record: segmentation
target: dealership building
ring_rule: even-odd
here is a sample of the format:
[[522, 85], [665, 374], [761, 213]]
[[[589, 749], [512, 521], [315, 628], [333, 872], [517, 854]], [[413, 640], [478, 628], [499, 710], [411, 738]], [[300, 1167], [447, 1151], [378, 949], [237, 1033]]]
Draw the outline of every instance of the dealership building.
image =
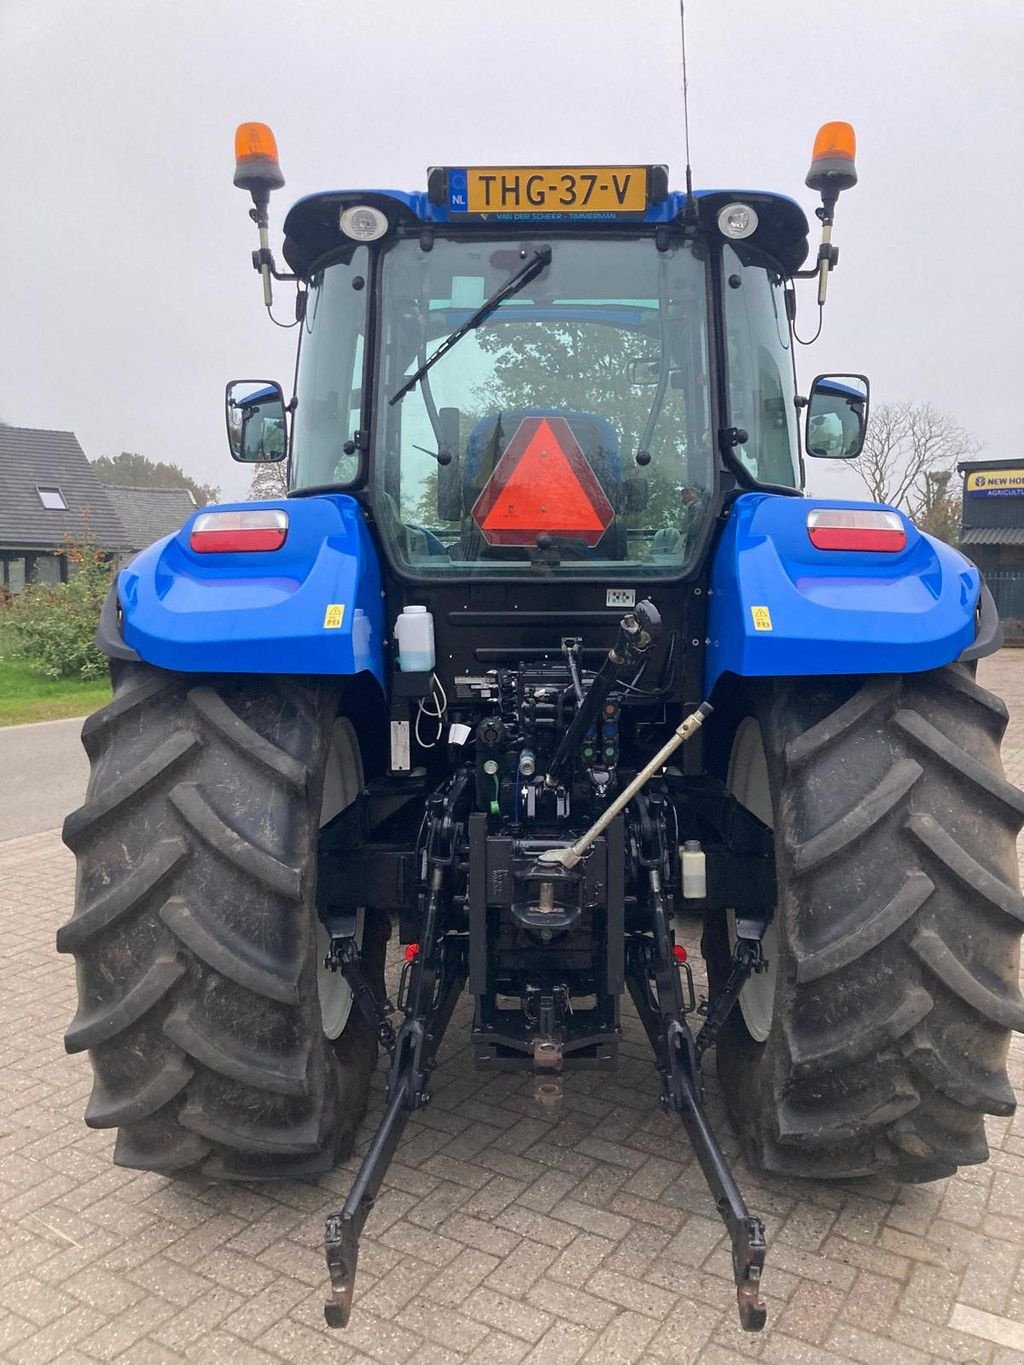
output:
[[970, 460], [957, 465], [963, 479], [961, 548], [978, 566], [990, 587], [1009, 640], [1024, 643], [1024, 458], [997, 460]]

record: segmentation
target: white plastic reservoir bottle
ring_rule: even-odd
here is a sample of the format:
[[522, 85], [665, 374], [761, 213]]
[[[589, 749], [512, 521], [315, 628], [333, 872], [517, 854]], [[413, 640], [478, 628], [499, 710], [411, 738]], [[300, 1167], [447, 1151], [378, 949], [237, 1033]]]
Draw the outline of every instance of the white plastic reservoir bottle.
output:
[[432, 615], [424, 605], [411, 605], [405, 607], [395, 622], [395, 635], [399, 651], [399, 669], [404, 672], [423, 672], [433, 670], [435, 663], [434, 631]]
[[699, 840], [686, 840], [680, 851], [682, 874], [682, 889], [684, 899], [704, 899], [706, 895], [706, 859]]

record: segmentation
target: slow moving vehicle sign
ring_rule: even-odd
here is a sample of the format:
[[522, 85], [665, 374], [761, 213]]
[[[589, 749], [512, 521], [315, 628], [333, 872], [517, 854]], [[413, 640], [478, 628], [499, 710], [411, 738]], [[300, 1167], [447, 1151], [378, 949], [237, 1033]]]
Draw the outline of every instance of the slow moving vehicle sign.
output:
[[590, 548], [596, 546], [613, 519], [614, 511], [565, 418], [531, 417], [521, 421], [475, 504], [472, 515], [488, 545], [533, 546], [542, 532], [580, 541]]

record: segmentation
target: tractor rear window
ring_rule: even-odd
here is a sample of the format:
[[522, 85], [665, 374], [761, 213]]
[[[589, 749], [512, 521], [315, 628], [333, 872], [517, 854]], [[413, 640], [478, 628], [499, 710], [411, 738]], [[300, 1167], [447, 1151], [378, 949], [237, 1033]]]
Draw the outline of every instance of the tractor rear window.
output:
[[[704, 264], [697, 248], [687, 242], [659, 252], [653, 240], [538, 239], [438, 240], [426, 251], [417, 239], [397, 241], [384, 258], [380, 351], [377, 367], [374, 466], [376, 518], [395, 559], [421, 576], [520, 575], [536, 563], [583, 576], [627, 565], [634, 576], [679, 574], [697, 553], [712, 487]], [[460, 337], [457, 333], [504, 288], [504, 300]]]

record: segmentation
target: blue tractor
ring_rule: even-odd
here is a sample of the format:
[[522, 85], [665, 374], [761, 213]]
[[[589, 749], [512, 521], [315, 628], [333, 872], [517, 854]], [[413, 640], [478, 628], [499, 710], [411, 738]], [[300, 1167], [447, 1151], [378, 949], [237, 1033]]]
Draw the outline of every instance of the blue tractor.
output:
[[[973, 564], [890, 507], [803, 496], [802, 426], [808, 456], [851, 459], [863, 445], [869, 388], [862, 375], [818, 376], [801, 397], [793, 369], [797, 279], [816, 278], [820, 306], [837, 256], [830, 234], [837, 193], [856, 182], [850, 125], [826, 124], [806, 183], [821, 194], [822, 243], [807, 271], [808, 223], [795, 201], [768, 192], [671, 192], [664, 166], [431, 168], [425, 191], [352, 190], [312, 194], [287, 214], [282, 273], [266, 240], [269, 191], [283, 184], [272, 136], [262, 124], [239, 129], [236, 183], [252, 193], [266, 306], [274, 279], [295, 282], [298, 365], [293, 396], [267, 381], [228, 385], [228, 438], [236, 461], [288, 460], [288, 497], [204, 509], [121, 571], [99, 627], [115, 695], [82, 731], [92, 770], [86, 801], [63, 830], [78, 859], [77, 907], [57, 946], [76, 957], [80, 1003], [65, 1045], [90, 1054], [95, 1078], [85, 1122], [117, 1131], [114, 1160], [125, 1167], [242, 1180], [324, 1173], [349, 1154], [381, 1048], [391, 1055], [386, 1105], [345, 1206], [327, 1219], [328, 1323], [348, 1322], [360, 1235], [410, 1113], [428, 1103], [436, 1052], [461, 992], [473, 996], [472, 1051], [481, 1070], [530, 1072], [538, 1105], [557, 1113], [565, 1072], [617, 1065], [626, 990], [651, 1044], [667, 1110], [680, 1116], [730, 1236], [742, 1324], [760, 1328], [764, 1227], [748, 1210], [704, 1111], [700, 1061], [709, 1047], [748, 1163], [790, 1177], [931, 1180], [987, 1158], [984, 1116], [1014, 1111], [1005, 1067], [1010, 1030], [1024, 1026], [1017, 971], [1022, 920], [1015, 851], [1024, 798], [1003, 776], [999, 752], [1007, 711], [974, 677], [976, 660], [1001, 644], [994, 606]], [[708, 997], [700, 1003], [673, 917], [700, 915]], [[385, 948], [393, 932], [406, 949], [393, 1004], [385, 987]]]

